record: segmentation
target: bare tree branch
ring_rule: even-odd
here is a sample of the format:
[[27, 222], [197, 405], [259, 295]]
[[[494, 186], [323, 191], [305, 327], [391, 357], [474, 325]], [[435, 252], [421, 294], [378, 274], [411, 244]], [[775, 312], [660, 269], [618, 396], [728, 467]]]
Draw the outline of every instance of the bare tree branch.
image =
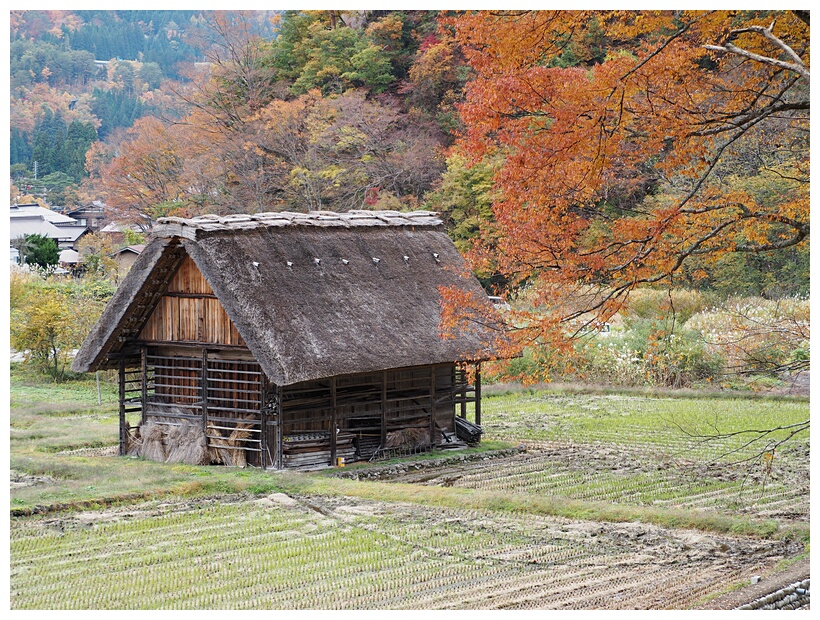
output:
[[[751, 26], [731, 31], [724, 45], [704, 45], [704, 48], [713, 51], [733, 54], [799, 74], [808, 82], [810, 78], [810, 71], [799, 55], [795, 53], [793, 49], [773, 34], [772, 30], [774, 23], [767, 28], [760, 26]], [[747, 51], [729, 42], [742, 33], [755, 33], [760, 34], [787, 54], [794, 62], [789, 62]]]

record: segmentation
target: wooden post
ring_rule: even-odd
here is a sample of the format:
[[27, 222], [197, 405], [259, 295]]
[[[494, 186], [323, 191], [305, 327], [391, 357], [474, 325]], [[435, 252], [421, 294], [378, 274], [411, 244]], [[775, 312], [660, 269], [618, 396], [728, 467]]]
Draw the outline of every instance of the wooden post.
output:
[[383, 369], [382, 374], [381, 399], [381, 417], [380, 440], [380, 446], [383, 450], [386, 444], [387, 424], [387, 371]]
[[430, 384], [430, 444], [432, 450], [435, 444], [435, 409], [436, 401], [435, 403], [436, 393], [436, 373], [435, 366], [431, 365], [430, 370], [431, 377]]
[[331, 388], [331, 418], [330, 451], [330, 466], [336, 466], [337, 440], [337, 406], [336, 383], [336, 378], [335, 376], [331, 378], [330, 390]]
[[[207, 370], [207, 349], [203, 348], [202, 352], [201, 371], [201, 387], [202, 409], [202, 430], [207, 434], [207, 386], [208, 379]], [[208, 444], [207, 438], [205, 443]]]
[[283, 469], [283, 408], [282, 403], [283, 391], [281, 386], [277, 385], [276, 390], [276, 404], [275, 402], [277, 420], [276, 431], [276, 469]]
[[481, 369], [480, 362], [476, 363], [475, 384], [475, 422], [477, 425], [481, 425]]
[[118, 375], [119, 385], [119, 455], [123, 457], [126, 453], [126, 433], [125, 426], [126, 422], [125, 411], [125, 359], [121, 358], [119, 362], [119, 371]]
[[466, 370], [463, 365], [460, 367], [456, 366], [454, 367], [455, 377], [454, 383], [460, 382], [460, 386], [456, 393], [460, 399], [460, 417], [465, 420], [467, 416], [467, 404], [466, 400], [467, 396], [467, 392], [466, 387], [467, 383], [466, 378], [467, 380]]
[[146, 412], [148, 397], [147, 374], [147, 350], [145, 346], [142, 346], [140, 351], [141, 357], [141, 424], [146, 423]]
[[260, 466], [263, 470], [267, 468], [267, 408], [268, 384], [267, 375], [262, 371], [260, 383]]

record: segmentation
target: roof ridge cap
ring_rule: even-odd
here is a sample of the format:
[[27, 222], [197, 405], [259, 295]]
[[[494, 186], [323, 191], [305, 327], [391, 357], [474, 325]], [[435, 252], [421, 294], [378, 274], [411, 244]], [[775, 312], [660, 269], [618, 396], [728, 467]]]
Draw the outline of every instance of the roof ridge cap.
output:
[[157, 218], [153, 233], [158, 237], [182, 236], [194, 239], [197, 231], [220, 231], [243, 230], [272, 227], [311, 226], [322, 228], [337, 226], [341, 228], [383, 226], [440, 226], [443, 222], [436, 211], [421, 211], [403, 212], [392, 210], [375, 210], [356, 209], [345, 212], [338, 212], [326, 210], [311, 211], [303, 213], [289, 211], [253, 213], [246, 214], [238, 213], [224, 215], [206, 214], [190, 218], [171, 216]]

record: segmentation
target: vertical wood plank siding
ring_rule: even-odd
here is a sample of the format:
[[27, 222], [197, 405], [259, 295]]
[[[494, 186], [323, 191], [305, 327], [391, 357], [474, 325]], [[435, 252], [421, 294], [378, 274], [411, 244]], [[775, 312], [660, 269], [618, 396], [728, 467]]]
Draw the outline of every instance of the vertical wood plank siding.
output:
[[186, 256], [172, 279], [166, 292], [160, 299], [139, 336], [139, 340], [150, 342], [197, 342], [228, 345], [244, 346], [244, 342], [208, 283], [191, 258]]

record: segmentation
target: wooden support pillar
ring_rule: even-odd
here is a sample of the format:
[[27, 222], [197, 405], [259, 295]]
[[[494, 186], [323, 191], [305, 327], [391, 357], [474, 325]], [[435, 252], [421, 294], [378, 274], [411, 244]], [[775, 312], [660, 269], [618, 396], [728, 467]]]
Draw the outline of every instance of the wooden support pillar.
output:
[[381, 417], [380, 440], [380, 446], [383, 450], [386, 444], [387, 424], [387, 371], [383, 369], [382, 374], [381, 399]]
[[462, 365], [461, 367], [455, 366], [454, 367], [455, 378], [454, 383], [458, 382], [459, 388], [456, 393], [460, 400], [460, 417], [465, 420], [467, 416], [467, 404], [466, 400], [467, 396], [467, 381], [466, 368]]
[[430, 442], [431, 450], [435, 445], [435, 421], [436, 417], [435, 413], [436, 407], [436, 367], [431, 365], [430, 368], [430, 422]]
[[335, 376], [331, 378], [330, 388], [331, 392], [331, 413], [330, 446], [330, 466], [336, 466], [337, 452], [337, 409], [336, 378]]
[[267, 468], [268, 463], [267, 454], [267, 430], [268, 408], [268, 399], [269, 393], [267, 376], [262, 372], [260, 380], [260, 391], [259, 395], [260, 409], [260, 466], [263, 470]]
[[481, 425], [481, 367], [480, 362], [476, 363], [475, 380], [475, 422], [477, 425]]
[[207, 434], [207, 404], [208, 390], [207, 385], [208, 381], [207, 364], [207, 349], [202, 349], [201, 372], [201, 394], [202, 404], [201, 408], [202, 412], [202, 430]]
[[125, 426], [126, 422], [125, 405], [125, 361], [122, 357], [119, 362], [119, 371], [118, 375], [119, 391], [119, 455], [123, 457], [126, 453], [126, 431]]
[[275, 404], [277, 421], [276, 430], [276, 469], [283, 469], [283, 391], [281, 386], [277, 385], [276, 390], [276, 399]]
[[141, 425], [146, 422], [146, 412], [148, 400], [148, 377], [147, 354], [147, 348], [143, 345], [140, 352], [141, 356]]

